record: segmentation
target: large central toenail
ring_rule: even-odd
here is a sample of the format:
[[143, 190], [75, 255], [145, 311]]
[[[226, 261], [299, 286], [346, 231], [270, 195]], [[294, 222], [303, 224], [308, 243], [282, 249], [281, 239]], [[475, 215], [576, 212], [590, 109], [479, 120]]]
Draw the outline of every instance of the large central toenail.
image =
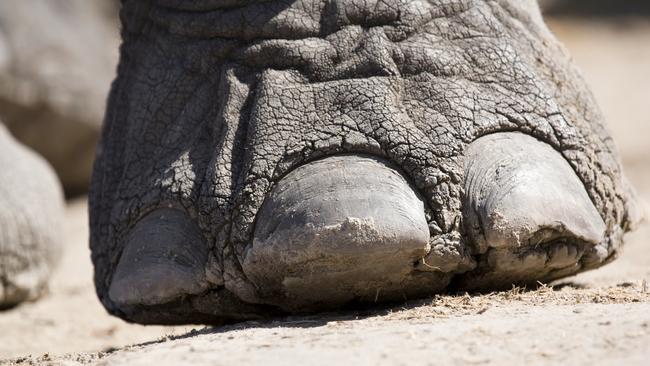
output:
[[[399, 171], [377, 158], [356, 156], [335, 156], [310, 163], [291, 172], [277, 184], [258, 215], [253, 243], [247, 251], [243, 265], [244, 272], [258, 287], [264, 298], [290, 298], [291, 307], [340, 304], [354, 299], [401, 298], [409, 289], [408, 280], [413, 274], [413, 263], [424, 256], [429, 249], [429, 233], [423, 202]], [[420, 282], [420, 287], [432, 289]]]

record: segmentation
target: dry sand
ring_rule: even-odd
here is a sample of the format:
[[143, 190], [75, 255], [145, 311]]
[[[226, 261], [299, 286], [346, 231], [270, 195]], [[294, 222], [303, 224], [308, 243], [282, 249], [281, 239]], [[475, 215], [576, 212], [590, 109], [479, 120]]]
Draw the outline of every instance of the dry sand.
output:
[[[208, 364], [212, 365], [297, 363], [330, 365], [342, 363], [365, 364], [520, 364], [528, 361], [537, 364], [650, 364], [650, 276], [650, 225], [646, 223], [627, 238], [627, 245], [620, 259], [604, 268], [563, 281], [564, 285], [525, 292], [519, 290], [476, 296], [441, 296], [392, 308], [278, 319], [261, 322], [248, 322], [219, 328], [163, 327], [131, 325], [107, 315], [95, 297], [87, 241], [88, 235], [85, 200], [77, 200], [69, 203], [66, 222], [67, 250], [61, 268], [53, 277], [50, 294], [38, 302], [24, 305], [0, 314], [0, 364], [57, 364], [147, 365]], [[620, 148], [627, 175], [638, 190], [640, 199], [650, 202], [650, 118], [647, 109], [650, 104], [650, 21], [628, 20], [604, 24], [593, 21], [555, 20], [549, 23], [571, 51], [594, 90]]]

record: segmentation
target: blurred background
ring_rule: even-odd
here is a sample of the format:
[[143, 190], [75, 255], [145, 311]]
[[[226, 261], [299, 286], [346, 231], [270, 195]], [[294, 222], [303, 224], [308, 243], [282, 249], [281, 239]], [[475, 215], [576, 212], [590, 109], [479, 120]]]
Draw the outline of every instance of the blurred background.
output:
[[119, 39], [117, 11], [119, 2], [115, 0], [1, 0], [0, 5], [0, 118], [18, 139], [45, 157], [56, 170], [68, 196], [83, 194], [87, 191], [95, 147], [99, 134], [104, 111], [106, 95], [114, 75], [118, 54]]
[[[144, 341], [189, 330], [183, 327], [145, 327], [127, 324], [107, 315], [95, 297], [87, 242], [88, 234], [86, 198], [95, 148], [100, 132], [106, 96], [115, 72], [119, 45], [118, 0], [0, 0], [0, 118], [18, 139], [44, 156], [57, 171], [69, 200], [66, 215], [66, 250], [62, 264], [52, 280], [51, 293], [39, 302], [23, 305], [0, 315], [0, 329], [11, 329], [12, 336], [0, 342], [0, 357], [10, 357], [47, 350], [56, 353], [101, 350]], [[548, 25], [569, 50], [590, 85], [608, 121], [610, 130], [619, 147], [626, 174], [636, 188], [642, 201], [650, 201], [650, 39], [650, 0], [540, 0]], [[640, 278], [650, 279], [650, 228], [645, 224], [628, 237], [626, 250], [620, 260], [601, 270], [578, 276], [575, 282], [604, 284]]]

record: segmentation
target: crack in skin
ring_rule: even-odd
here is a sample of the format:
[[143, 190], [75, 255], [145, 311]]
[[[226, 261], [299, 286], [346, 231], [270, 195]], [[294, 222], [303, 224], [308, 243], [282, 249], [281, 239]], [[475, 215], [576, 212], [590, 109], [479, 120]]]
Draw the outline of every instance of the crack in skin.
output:
[[202, 305], [203, 316], [187, 314], [198, 309], [192, 306], [162, 307], [158, 317], [119, 310], [106, 295], [125, 235], [141, 217], [157, 207], [181, 208], [199, 223], [213, 255], [209, 269], [217, 293], [250, 302], [256, 299], [255, 285], [246, 280], [240, 265], [245, 248], [251, 241], [257, 212], [277, 181], [299, 165], [327, 156], [351, 152], [380, 156], [399, 166], [425, 199], [434, 243], [465, 241], [462, 210], [463, 152], [468, 144], [486, 134], [518, 130], [547, 143], [561, 153], [578, 175], [607, 226], [606, 241], [598, 245], [612, 258], [631, 223], [629, 213], [632, 200], [622, 179], [619, 157], [591, 94], [566, 52], [544, 25], [535, 1], [494, 1], [448, 0], [408, 1], [335, 0], [265, 1], [243, 0], [185, 2], [176, 0], [141, 1], [123, 0], [121, 59], [109, 99], [101, 143], [97, 153], [90, 198], [91, 244], [98, 295], [109, 311], [128, 319], [146, 322], [177, 322], [182, 319], [216, 322], [254, 312], [249, 304], [240, 312], [230, 304], [213, 311]]

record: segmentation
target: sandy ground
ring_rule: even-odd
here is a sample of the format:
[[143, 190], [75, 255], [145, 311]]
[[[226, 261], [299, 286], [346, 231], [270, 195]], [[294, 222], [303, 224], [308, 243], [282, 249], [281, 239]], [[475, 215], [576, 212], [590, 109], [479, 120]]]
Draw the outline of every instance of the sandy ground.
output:
[[[331, 365], [343, 362], [358, 364], [518, 364], [525, 362], [540, 364], [650, 364], [650, 276], [650, 224], [645, 224], [628, 236], [626, 249], [619, 260], [604, 268], [563, 281], [564, 285], [524, 292], [518, 290], [478, 296], [441, 296], [388, 309], [276, 319], [265, 322], [248, 322], [219, 328], [142, 326], [129, 324], [107, 315], [95, 297], [87, 241], [88, 235], [85, 200], [69, 202], [66, 216], [67, 251], [60, 269], [53, 277], [50, 294], [38, 302], [24, 305], [0, 314], [0, 364], [57, 364], [146, 365], [209, 364], [213, 365], [298, 363]], [[650, 202], [650, 118], [646, 108], [650, 102], [650, 21], [630, 20], [606, 23], [553, 20], [550, 25], [571, 51], [593, 88], [619, 145], [626, 172], [638, 191], [641, 201]]]

